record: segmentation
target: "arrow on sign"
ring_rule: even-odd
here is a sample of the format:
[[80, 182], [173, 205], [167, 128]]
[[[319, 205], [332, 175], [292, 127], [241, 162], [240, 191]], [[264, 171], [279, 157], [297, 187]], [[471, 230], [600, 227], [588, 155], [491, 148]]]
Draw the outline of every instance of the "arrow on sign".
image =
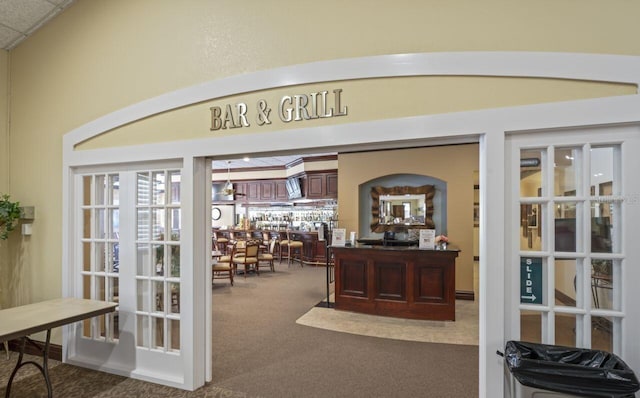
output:
[[533, 295], [527, 296], [521, 296], [522, 299], [528, 299], [532, 301], [532, 302], [536, 300], [536, 296], [532, 294]]

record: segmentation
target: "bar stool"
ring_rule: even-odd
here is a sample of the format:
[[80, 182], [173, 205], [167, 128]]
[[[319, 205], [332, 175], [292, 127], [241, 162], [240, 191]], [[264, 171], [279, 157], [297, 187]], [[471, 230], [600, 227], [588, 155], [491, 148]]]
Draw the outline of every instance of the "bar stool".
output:
[[281, 264], [283, 257], [283, 253], [287, 253], [288, 255], [288, 242], [289, 244], [288, 235], [288, 231], [285, 236], [288, 239], [281, 239], [281, 235], [279, 233], [278, 235], [277, 241], [278, 249], [278, 255], [279, 261]]
[[287, 263], [289, 267], [292, 261], [296, 261], [294, 257], [297, 253], [297, 257], [300, 263], [301, 267], [303, 267], [302, 253], [303, 247], [303, 242], [301, 241], [293, 240], [289, 232], [287, 230]]

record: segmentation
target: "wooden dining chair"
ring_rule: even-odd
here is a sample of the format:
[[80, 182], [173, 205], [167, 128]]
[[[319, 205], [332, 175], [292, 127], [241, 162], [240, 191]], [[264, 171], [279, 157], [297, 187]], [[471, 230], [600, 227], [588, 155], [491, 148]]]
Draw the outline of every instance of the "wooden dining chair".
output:
[[226, 254], [227, 252], [227, 247], [229, 240], [216, 231], [214, 231], [213, 234], [213, 245], [214, 249], [218, 250]]
[[235, 256], [243, 252], [245, 249], [247, 242], [246, 240], [237, 240], [235, 241], [234, 241], [229, 245], [230, 251], [229, 255], [231, 256]]
[[229, 263], [232, 268], [234, 268], [232, 258], [243, 252], [244, 252], [246, 241], [235, 241], [227, 245], [228, 249], [226, 254], [218, 256], [217, 263]]
[[261, 235], [260, 250], [262, 252], [267, 252], [269, 248], [270, 240], [270, 236], [269, 232], [263, 231]]
[[259, 276], [260, 272], [259, 271], [261, 266], [268, 266], [272, 272], [275, 272], [274, 261], [274, 254], [276, 243], [276, 239], [271, 239], [268, 246], [268, 252], [263, 252], [259, 253], [258, 258], [258, 262], [256, 265], [256, 272]]
[[232, 262], [235, 269], [240, 265], [244, 268], [244, 277], [246, 277], [251, 268], [255, 269], [258, 262], [258, 258], [259, 246], [258, 242], [254, 241], [248, 241], [245, 246], [244, 251], [238, 253], [231, 258], [231, 262]]
[[234, 279], [234, 271], [232, 263], [228, 261], [213, 260], [212, 264], [213, 280], [218, 279], [229, 279], [232, 287], [234, 283], [233, 277]]

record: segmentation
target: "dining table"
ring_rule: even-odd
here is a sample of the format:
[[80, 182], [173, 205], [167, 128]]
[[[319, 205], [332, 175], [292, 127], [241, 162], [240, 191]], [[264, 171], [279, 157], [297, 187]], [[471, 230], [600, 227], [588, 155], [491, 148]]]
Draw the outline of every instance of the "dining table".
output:
[[[115, 311], [118, 305], [117, 303], [77, 298], [58, 298], [34, 303], [0, 310], [0, 344], [15, 339], [20, 339], [18, 360], [9, 378], [5, 392], [5, 398], [10, 396], [12, 382], [19, 369], [23, 366], [30, 364], [39, 369], [43, 376], [46, 384], [49, 398], [53, 396], [52, 387], [48, 371], [48, 362], [51, 333], [51, 329]], [[29, 343], [37, 348], [42, 354], [42, 364], [32, 361], [24, 361], [24, 354], [26, 343]], [[27, 337], [33, 334], [46, 331], [46, 339], [43, 347]]]

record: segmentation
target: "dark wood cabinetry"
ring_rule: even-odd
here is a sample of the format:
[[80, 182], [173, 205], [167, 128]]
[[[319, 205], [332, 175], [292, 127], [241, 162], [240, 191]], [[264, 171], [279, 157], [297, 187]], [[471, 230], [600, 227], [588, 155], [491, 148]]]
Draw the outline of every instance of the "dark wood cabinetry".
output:
[[311, 199], [333, 199], [337, 198], [337, 193], [338, 189], [337, 178], [338, 176], [336, 172], [322, 172], [320, 173], [307, 173], [304, 179], [304, 189], [306, 198]]
[[286, 187], [286, 180], [282, 179], [283, 180], [269, 180], [247, 181], [234, 182], [234, 186], [237, 192], [243, 195], [246, 200], [252, 202], [263, 202], [288, 201], [288, 193]]
[[[247, 202], [284, 202], [289, 201], [289, 198], [285, 179], [268, 180], [256, 180], [238, 181], [233, 183], [235, 189]], [[299, 177], [302, 184], [303, 196], [308, 199], [337, 199], [338, 189], [338, 175], [336, 171], [330, 172], [317, 172], [307, 173]]]
[[254, 201], [259, 200], [260, 196], [260, 188], [259, 183], [253, 182], [248, 182], [247, 185], [247, 189], [246, 196], [247, 200], [252, 201]]
[[275, 180], [274, 186], [275, 192], [275, 200], [278, 201], [288, 201], [288, 192], [286, 186], [286, 180]]
[[335, 262], [335, 309], [379, 315], [405, 318], [439, 320], [455, 320], [455, 259], [458, 255], [458, 251], [436, 250], [420, 250], [416, 248], [382, 247], [333, 247]]
[[275, 200], [275, 181], [259, 181], [259, 199], [262, 201], [268, 201]]
[[338, 177], [337, 173], [331, 173], [326, 175], [326, 193], [327, 197], [336, 198], [337, 198], [338, 194]]
[[248, 184], [245, 182], [234, 182], [233, 185], [234, 189], [235, 189], [238, 196], [248, 196]]
[[326, 180], [323, 175], [317, 174], [319, 175], [307, 175], [306, 180], [306, 197], [311, 199], [316, 198], [322, 198], [325, 190], [326, 190]]

